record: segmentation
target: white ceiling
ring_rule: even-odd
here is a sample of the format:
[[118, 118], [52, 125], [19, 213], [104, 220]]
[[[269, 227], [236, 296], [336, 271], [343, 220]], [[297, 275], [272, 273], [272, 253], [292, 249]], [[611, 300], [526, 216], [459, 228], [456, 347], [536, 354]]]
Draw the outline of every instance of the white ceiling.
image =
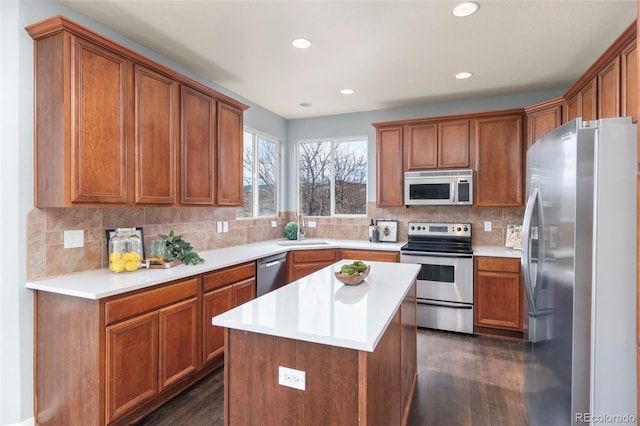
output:
[[[455, 18], [449, 13], [458, 0], [386, 1], [300, 1], [128, 0], [58, 0], [64, 4], [186, 67], [196, 73], [287, 119], [391, 108], [457, 99], [567, 88], [579, 78], [588, 68], [637, 17], [636, 0], [555, 0], [479, 0], [480, 11], [468, 18]], [[314, 43], [305, 51], [293, 48], [289, 42], [296, 37], [306, 37]], [[475, 76], [465, 81], [454, 80], [453, 75], [460, 71], [471, 71]], [[342, 88], [353, 88], [356, 94], [346, 96], [338, 93]]]

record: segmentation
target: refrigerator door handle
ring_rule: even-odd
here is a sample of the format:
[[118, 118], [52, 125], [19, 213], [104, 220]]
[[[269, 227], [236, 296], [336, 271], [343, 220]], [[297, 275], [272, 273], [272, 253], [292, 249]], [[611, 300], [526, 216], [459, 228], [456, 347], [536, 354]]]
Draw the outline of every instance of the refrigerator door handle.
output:
[[527, 202], [524, 215], [522, 235], [522, 253], [521, 262], [523, 274], [523, 283], [530, 314], [535, 315], [537, 314], [536, 310], [533, 286], [534, 284], [531, 278], [531, 255], [530, 251], [531, 225], [532, 220], [539, 198], [539, 188], [534, 188]]

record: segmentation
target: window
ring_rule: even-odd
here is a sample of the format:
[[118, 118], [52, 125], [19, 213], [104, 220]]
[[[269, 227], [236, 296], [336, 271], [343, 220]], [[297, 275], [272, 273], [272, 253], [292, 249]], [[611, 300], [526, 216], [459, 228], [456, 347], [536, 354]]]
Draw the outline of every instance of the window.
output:
[[298, 187], [298, 211], [305, 215], [316, 216], [351, 215], [366, 215], [367, 181], [367, 148], [368, 142], [366, 137], [356, 138], [315, 141], [302, 141], [297, 143]]
[[273, 138], [260, 134], [255, 131], [245, 128], [243, 140], [244, 155], [243, 164], [243, 178], [244, 196], [243, 207], [237, 211], [237, 218], [249, 218], [271, 216], [278, 216], [278, 180], [279, 142]]

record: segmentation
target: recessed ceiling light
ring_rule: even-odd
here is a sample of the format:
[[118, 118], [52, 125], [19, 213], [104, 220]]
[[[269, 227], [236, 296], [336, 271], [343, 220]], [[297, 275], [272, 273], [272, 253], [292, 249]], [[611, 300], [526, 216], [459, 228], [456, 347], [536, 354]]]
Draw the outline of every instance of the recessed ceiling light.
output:
[[469, 72], [459, 72], [461, 73], [457, 73], [455, 76], [456, 79], [462, 80], [470, 78], [473, 74]]
[[309, 107], [313, 104], [305, 102], [304, 102], [302, 103], [300, 103], [299, 106], [304, 107]]
[[350, 95], [354, 93], [354, 90], [352, 89], [342, 89], [340, 92], [341, 94], [346, 95]]
[[478, 3], [474, 2], [464, 2], [457, 5], [451, 12], [454, 16], [459, 17], [465, 17], [471, 15], [477, 11], [480, 7]]
[[311, 45], [311, 41], [307, 39], [303, 38], [297, 38], [292, 41], [292, 45], [297, 48], [301, 49], [305, 49], [310, 47]]

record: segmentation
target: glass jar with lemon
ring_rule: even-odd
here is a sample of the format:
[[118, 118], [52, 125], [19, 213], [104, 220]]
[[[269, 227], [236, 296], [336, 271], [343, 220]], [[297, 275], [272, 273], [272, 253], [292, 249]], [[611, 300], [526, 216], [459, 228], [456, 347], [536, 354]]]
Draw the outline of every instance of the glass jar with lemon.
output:
[[108, 250], [109, 254], [109, 270], [116, 273], [137, 271], [141, 264], [143, 249], [142, 251], [143, 244], [142, 240], [136, 232], [136, 228], [116, 228], [114, 237], [109, 240]]

